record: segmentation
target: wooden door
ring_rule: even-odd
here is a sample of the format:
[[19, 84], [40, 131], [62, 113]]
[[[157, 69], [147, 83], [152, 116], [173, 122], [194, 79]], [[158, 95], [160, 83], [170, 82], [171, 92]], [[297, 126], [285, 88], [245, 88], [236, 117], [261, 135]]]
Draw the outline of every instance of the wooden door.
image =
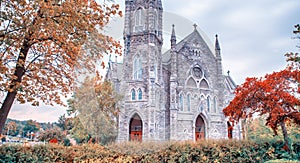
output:
[[131, 118], [130, 122], [129, 135], [129, 140], [132, 141], [142, 141], [142, 134], [143, 136], [142, 130], [143, 132], [142, 127], [142, 121], [140, 117], [136, 114]]
[[195, 129], [195, 140], [197, 141], [206, 139], [205, 138], [205, 126], [204, 121], [200, 115], [199, 115], [196, 120]]

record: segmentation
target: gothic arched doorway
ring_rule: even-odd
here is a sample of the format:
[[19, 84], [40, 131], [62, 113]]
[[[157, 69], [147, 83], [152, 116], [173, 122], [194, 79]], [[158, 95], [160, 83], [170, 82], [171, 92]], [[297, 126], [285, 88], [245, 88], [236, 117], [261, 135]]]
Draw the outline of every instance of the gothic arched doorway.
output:
[[130, 122], [129, 131], [129, 140], [132, 141], [142, 141], [142, 121], [139, 115], [137, 114], [133, 114], [135, 115], [131, 118]]
[[204, 140], [205, 138], [205, 124], [203, 119], [199, 114], [196, 120], [195, 129], [195, 139], [196, 141], [200, 140]]

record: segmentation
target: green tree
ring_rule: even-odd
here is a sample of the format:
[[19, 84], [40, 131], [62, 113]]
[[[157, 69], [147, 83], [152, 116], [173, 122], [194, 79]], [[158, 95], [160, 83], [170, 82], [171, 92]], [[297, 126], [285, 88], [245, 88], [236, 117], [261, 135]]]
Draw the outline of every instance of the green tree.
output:
[[[265, 140], [269, 140], [269, 141], [273, 140], [277, 141], [278, 140], [282, 140], [283, 138], [282, 131], [277, 134], [279, 135], [275, 135], [275, 138], [272, 129], [265, 125], [266, 123], [266, 118], [262, 117], [258, 117], [248, 122], [247, 126], [248, 130], [247, 131], [248, 139], [251, 140], [256, 141]], [[290, 138], [293, 142], [298, 141], [300, 140], [300, 133], [299, 126], [298, 126], [293, 123], [287, 122], [286, 127], [287, 125], [287, 132]]]
[[79, 118], [80, 117], [73, 117], [75, 118], [71, 118], [70, 120], [72, 123], [73, 128], [71, 130], [70, 128], [70, 133], [72, 136], [76, 141], [76, 143], [80, 144], [83, 143], [87, 143], [91, 137], [87, 130], [82, 124]]
[[30, 120], [28, 120], [25, 125], [23, 129], [23, 133], [28, 137], [30, 137], [31, 132], [32, 133], [37, 133], [35, 132], [39, 131], [39, 125], [36, 121]]
[[69, 100], [69, 106], [73, 113], [76, 112], [81, 124], [84, 128], [96, 141], [104, 144], [108, 142], [112, 141], [116, 138], [117, 132], [117, 122], [119, 110], [117, 104], [121, 97], [117, 94], [114, 91], [111, 83], [107, 81], [101, 82], [100, 78], [96, 76], [95, 78], [86, 78], [81, 87], [76, 90], [72, 99]]
[[[77, 76], [75, 69], [80, 72], [81, 68], [89, 72], [94, 71], [95, 62], [101, 59], [105, 54], [114, 52], [120, 54], [121, 49], [120, 44], [109, 37], [99, 32], [109, 21], [112, 15], [121, 14], [119, 10], [119, 5], [112, 4], [111, 6], [98, 4], [95, 0], [70, 0], [66, 1], [58, 0], [0, 0], [0, 88], [1, 94], [5, 96], [0, 109], [0, 132], [2, 131], [9, 112], [15, 99], [21, 103], [28, 102], [38, 106], [40, 101], [50, 105], [55, 103], [63, 105], [61, 97], [67, 96], [69, 92], [73, 90], [74, 81]], [[93, 43], [87, 42], [92, 39]], [[85, 50], [84, 48], [94, 48]]]
[[63, 133], [61, 129], [57, 127], [52, 128], [48, 129], [47, 129], [41, 132], [39, 136], [38, 137], [39, 140], [41, 141], [45, 141], [49, 142], [51, 139], [55, 139], [59, 141], [57, 142], [62, 142], [66, 137]]

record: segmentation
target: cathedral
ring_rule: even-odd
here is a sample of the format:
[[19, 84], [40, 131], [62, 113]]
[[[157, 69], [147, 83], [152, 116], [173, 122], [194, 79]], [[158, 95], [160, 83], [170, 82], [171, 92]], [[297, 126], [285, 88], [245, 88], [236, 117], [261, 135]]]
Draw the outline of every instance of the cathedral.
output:
[[109, 60], [109, 66], [106, 75], [106, 79], [112, 82], [117, 92], [122, 95], [123, 99], [119, 102], [120, 112], [118, 120], [118, 142], [127, 141], [156, 141], [179, 140], [189, 140], [200, 141], [204, 139], [221, 139], [236, 138], [240, 139], [241, 134], [238, 124], [233, 130], [231, 125], [221, 111], [229, 102], [233, 98], [236, 85], [229, 74], [223, 75], [221, 50], [217, 34], [215, 37], [215, 46], [213, 49], [208, 46], [195, 25], [193, 31], [182, 40], [177, 40], [176, 35], [176, 26], [172, 25], [172, 33], [170, 38], [164, 38], [170, 40], [170, 46], [168, 51], [162, 53], [163, 38], [162, 23], [163, 8], [161, 0], [125, 0], [124, 41], [123, 63]]

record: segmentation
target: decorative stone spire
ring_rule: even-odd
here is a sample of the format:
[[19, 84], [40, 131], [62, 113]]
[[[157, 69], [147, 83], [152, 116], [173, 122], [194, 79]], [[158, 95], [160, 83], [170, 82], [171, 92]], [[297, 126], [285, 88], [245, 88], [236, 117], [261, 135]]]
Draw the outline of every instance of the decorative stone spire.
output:
[[216, 33], [215, 38], [216, 36], [215, 46], [215, 50], [221, 50], [220, 47], [218, 39], [218, 35]]
[[218, 35], [216, 33], [215, 47], [215, 53], [217, 58], [220, 59], [221, 59], [221, 50], [218, 39]]
[[173, 23], [172, 27], [172, 31], [171, 40], [170, 39], [171, 43], [171, 48], [175, 47], [176, 43], [176, 37], [175, 30], [175, 26]]

